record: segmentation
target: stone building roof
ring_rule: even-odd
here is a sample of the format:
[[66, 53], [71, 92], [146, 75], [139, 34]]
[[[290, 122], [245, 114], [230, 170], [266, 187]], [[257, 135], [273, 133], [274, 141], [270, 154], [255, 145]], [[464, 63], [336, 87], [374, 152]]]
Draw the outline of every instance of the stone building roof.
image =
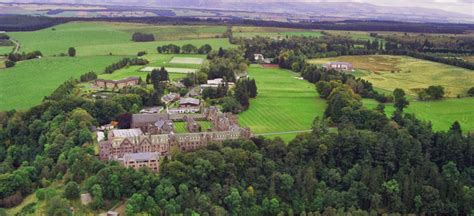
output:
[[135, 128], [133, 129], [116, 129], [111, 131], [113, 137], [134, 137], [138, 136], [143, 135], [143, 133], [141, 129]]
[[200, 100], [198, 99], [188, 97], [186, 98], [181, 98], [180, 101], [180, 105], [185, 104], [189, 104], [196, 105], [196, 106], [200, 105]]
[[159, 153], [155, 152], [144, 152], [140, 153], [128, 153], [124, 154], [123, 159], [125, 161], [146, 161], [150, 160], [155, 159], [157, 160], [159, 157]]

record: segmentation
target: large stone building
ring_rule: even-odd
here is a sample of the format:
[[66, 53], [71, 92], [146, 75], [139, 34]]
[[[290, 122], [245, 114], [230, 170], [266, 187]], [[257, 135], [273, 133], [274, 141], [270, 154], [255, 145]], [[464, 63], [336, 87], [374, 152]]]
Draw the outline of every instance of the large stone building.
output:
[[144, 152], [140, 153], [128, 153], [124, 154], [122, 162], [123, 165], [128, 168], [138, 169], [142, 167], [149, 167], [152, 171], [159, 172], [159, 166], [160, 154], [157, 152]]
[[[223, 113], [214, 107], [206, 108], [204, 113], [183, 115], [179, 114], [174, 115], [168, 114], [134, 114], [132, 117], [131, 129], [114, 130], [110, 131], [107, 140], [100, 142], [100, 159], [105, 160], [115, 160], [122, 161], [127, 166], [134, 164], [138, 164], [135, 159], [142, 158], [140, 164], [159, 170], [159, 165], [145, 165], [153, 162], [149, 159], [151, 154], [143, 155], [133, 155], [137, 153], [156, 153], [161, 156], [168, 156], [173, 146], [183, 151], [190, 151], [205, 146], [211, 142], [221, 142], [226, 140], [241, 139], [249, 139], [252, 135], [250, 129], [239, 127], [237, 117], [229, 113]], [[173, 126], [173, 121], [182, 121], [186, 122], [186, 128], [190, 133], [175, 133]], [[207, 131], [201, 131], [201, 127], [195, 120], [203, 120], [211, 122], [211, 128]], [[149, 160], [142, 159], [147, 157]], [[132, 163], [129, 161], [136, 161]]]

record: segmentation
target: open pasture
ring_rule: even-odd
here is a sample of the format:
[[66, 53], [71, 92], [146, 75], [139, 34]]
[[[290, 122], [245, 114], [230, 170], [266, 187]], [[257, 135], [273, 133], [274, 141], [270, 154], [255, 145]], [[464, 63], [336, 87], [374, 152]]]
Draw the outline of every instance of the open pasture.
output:
[[3, 55], [8, 54], [13, 51], [14, 47], [15, 46], [0, 46], [0, 55]]
[[[426, 121], [431, 121], [434, 130], [439, 131], [447, 131], [455, 121], [458, 121], [461, 125], [464, 132], [474, 132], [474, 112], [472, 111], [474, 106], [474, 98], [463, 98], [461, 99], [446, 99], [439, 101], [418, 101], [410, 100], [410, 105], [405, 110], [405, 112], [415, 114], [417, 118]], [[379, 102], [371, 99], [364, 99], [363, 102], [367, 108], [375, 108]], [[389, 116], [391, 116], [395, 110], [392, 104], [386, 104], [385, 113]]]
[[447, 97], [455, 97], [458, 95], [465, 95], [467, 90], [474, 85], [474, 73], [470, 70], [444, 64], [402, 56], [373, 55], [371, 56], [345, 56], [332, 58], [314, 59], [309, 62], [316, 64], [321, 64], [333, 61], [340, 61], [351, 62], [357, 70], [362, 70], [355, 74], [371, 82], [375, 87], [389, 91], [393, 91], [396, 88], [403, 88], [410, 96], [415, 96], [420, 88], [426, 88], [431, 85], [440, 85], [444, 87]]
[[[127, 23], [97, 22], [71, 22], [36, 31], [28, 32], [12, 32], [8, 34], [13, 38], [19, 41], [22, 47], [19, 51], [31, 52], [29, 51], [39, 50], [46, 56], [58, 55], [61, 53], [67, 53], [68, 47], [75, 47], [77, 51], [77, 56], [102, 55], [134, 55], [139, 51], [146, 51], [149, 53], [156, 53], [156, 47], [164, 44], [174, 43], [180, 46], [189, 43], [199, 46], [209, 43], [215, 50], [222, 46], [226, 48], [232, 46], [226, 38], [215, 38], [216, 33], [220, 35], [225, 32], [225, 27], [220, 26], [159, 26], [143, 24]], [[135, 42], [131, 41], [131, 37], [134, 32], [154, 33], [156, 41], [150, 42]], [[178, 37], [175, 35], [182, 35]]]
[[240, 37], [249, 38], [257, 36], [266, 37], [278, 38], [283, 38], [293, 36], [307, 36], [318, 37], [322, 36], [321, 30], [315, 30], [293, 29], [289, 28], [267, 27], [261, 27], [241, 26], [237, 26], [232, 28], [234, 38], [235, 37]]
[[78, 57], [74, 58], [64, 57], [45, 57], [41, 59], [18, 62], [16, 66], [12, 68], [2, 69], [0, 72], [0, 110], [21, 109], [26, 109], [40, 103], [44, 96], [51, 94], [56, 88], [66, 80], [72, 78], [79, 78], [80, 75], [90, 71], [101, 71], [107, 66], [124, 57], [122, 56], [93, 56], [91, 57]]
[[[256, 135], [260, 134], [278, 133], [293, 132], [289, 134], [284, 134], [287, 140], [297, 135], [299, 131], [309, 130], [315, 117], [322, 116], [327, 103], [318, 97], [314, 85], [304, 80], [297, 79], [297, 74], [290, 71], [277, 68], [264, 68], [253, 64], [249, 69], [249, 76], [257, 81], [258, 93], [257, 98], [250, 101], [250, 108], [239, 115], [239, 121], [242, 126], [251, 128]], [[279, 136], [277, 134], [271, 136]]]

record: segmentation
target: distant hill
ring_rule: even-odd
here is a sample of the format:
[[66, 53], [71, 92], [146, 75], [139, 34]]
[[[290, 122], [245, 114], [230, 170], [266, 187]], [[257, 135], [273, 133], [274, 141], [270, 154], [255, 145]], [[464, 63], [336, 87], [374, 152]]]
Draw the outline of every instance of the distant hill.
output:
[[[374, 5], [374, 4], [350, 2], [315, 2], [311, 3], [287, 1], [281, 2], [270, 0], [256, 0], [252, 1], [244, 0], [239, 1], [231, 0], [154, 0], [150, 1], [140, 0], [16, 0], [13, 2], [21, 2], [28, 3], [32, 2], [41, 3], [56, 3], [79, 4], [125, 5], [151, 7], [164, 7], [187, 8], [234, 11], [244, 11], [266, 13], [277, 13], [285, 15], [289, 17], [294, 16], [303, 15], [309, 19], [320, 20], [329, 18], [338, 19], [350, 19], [402, 21], [415, 22], [430, 22], [453, 23], [474, 23], [474, 16], [472, 16], [460, 13], [450, 12], [440, 9], [433, 9], [417, 7], [394, 7]], [[9, 2], [13, 0], [0, 0], [0, 2]]]

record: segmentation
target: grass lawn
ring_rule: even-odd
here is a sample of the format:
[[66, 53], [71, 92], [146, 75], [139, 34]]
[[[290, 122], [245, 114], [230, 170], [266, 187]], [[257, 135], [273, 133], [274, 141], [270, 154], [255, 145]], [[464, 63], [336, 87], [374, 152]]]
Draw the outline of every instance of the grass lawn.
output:
[[[179, 45], [190, 43], [199, 46], [208, 43], [215, 49], [232, 46], [226, 38], [215, 38], [216, 35], [222, 35], [225, 31], [226, 27], [222, 26], [159, 26], [142, 24], [126, 23], [96, 22], [72, 22], [36, 31], [28, 32], [14, 32], [8, 33], [11, 37], [19, 41], [22, 46], [20, 50], [27, 52], [36, 50], [40, 50], [43, 54], [49, 56], [67, 52], [68, 47], [75, 47], [79, 56], [98, 55], [107, 55], [111, 53], [115, 55], [134, 55], [139, 51], [146, 51], [149, 53], [156, 53], [156, 46], [172, 43]], [[154, 34], [156, 41], [139, 43], [131, 41], [131, 37], [134, 32], [146, 32]]]
[[[175, 129], [177, 133], [188, 133], [187, 129], [186, 128], [186, 122], [174, 122], [173, 124]], [[203, 132], [206, 131], [211, 128], [211, 123], [208, 121], [195, 121], [200, 124]]]
[[[298, 75], [290, 71], [276, 68], [264, 68], [253, 64], [249, 69], [249, 75], [256, 80], [259, 94], [256, 99], [251, 100], [249, 109], [239, 115], [240, 124], [245, 127], [250, 127], [253, 133], [258, 134], [281, 132], [297, 131], [310, 129], [313, 121], [316, 116], [322, 116], [327, 103], [318, 97], [314, 85], [306, 81], [295, 78]], [[293, 138], [297, 133], [290, 135], [281, 135], [287, 140]]]
[[93, 56], [89, 57], [77, 57], [73, 58], [67, 57], [43, 57], [45, 58], [20, 62], [13, 68], [2, 69], [0, 72], [0, 110], [21, 109], [25, 109], [38, 104], [42, 101], [43, 97], [52, 93], [58, 86], [71, 77], [76, 78], [85, 73], [91, 71], [101, 71], [107, 66], [124, 57], [121, 56]]
[[[438, 101], [410, 101], [410, 105], [404, 111], [408, 113], [414, 113], [417, 118], [427, 121], [432, 121], [433, 129], [437, 131], [443, 131], [448, 130], [454, 121], [458, 121], [461, 125], [464, 132], [474, 132], [474, 114], [473, 110], [474, 106], [474, 98], [464, 98], [460, 99], [446, 99]], [[369, 108], [373, 108], [377, 106], [378, 102], [370, 99], [364, 99], [363, 101], [365, 106]], [[386, 115], [391, 116], [395, 109], [392, 104], [387, 104], [385, 109]]]
[[[123, 79], [134, 76], [135, 77], [141, 77], [144, 82], [148, 73], [149, 72], [141, 72], [140, 69], [144, 66], [129, 66], [129, 67], [118, 70], [111, 74], [100, 74], [99, 73], [98, 78], [110, 80], [118, 80]], [[169, 73], [169, 76], [170, 80], [174, 80], [179, 79], [186, 77], [187, 74], [181, 73]]]
[[371, 56], [344, 56], [332, 58], [314, 59], [309, 61], [312, 63], [321, 64], [333, 61], [342, 61], [351, 62], [355, 68], [361, 70], [357, 75], [371, 82], [375, 87], [389, 91], [393, 91], [396, 88], [403, 88], [410, 96], [415, 96], [420, 88], [426, 88], [431, 85], [440, 85], [444, 87], [446, 92], [446, 97], [456, 97], [458, 94], [465, 95], [467, 90], [474, 85], [474, 73], [470, 70], [449, 65], [402, 56], [373, 55]]

